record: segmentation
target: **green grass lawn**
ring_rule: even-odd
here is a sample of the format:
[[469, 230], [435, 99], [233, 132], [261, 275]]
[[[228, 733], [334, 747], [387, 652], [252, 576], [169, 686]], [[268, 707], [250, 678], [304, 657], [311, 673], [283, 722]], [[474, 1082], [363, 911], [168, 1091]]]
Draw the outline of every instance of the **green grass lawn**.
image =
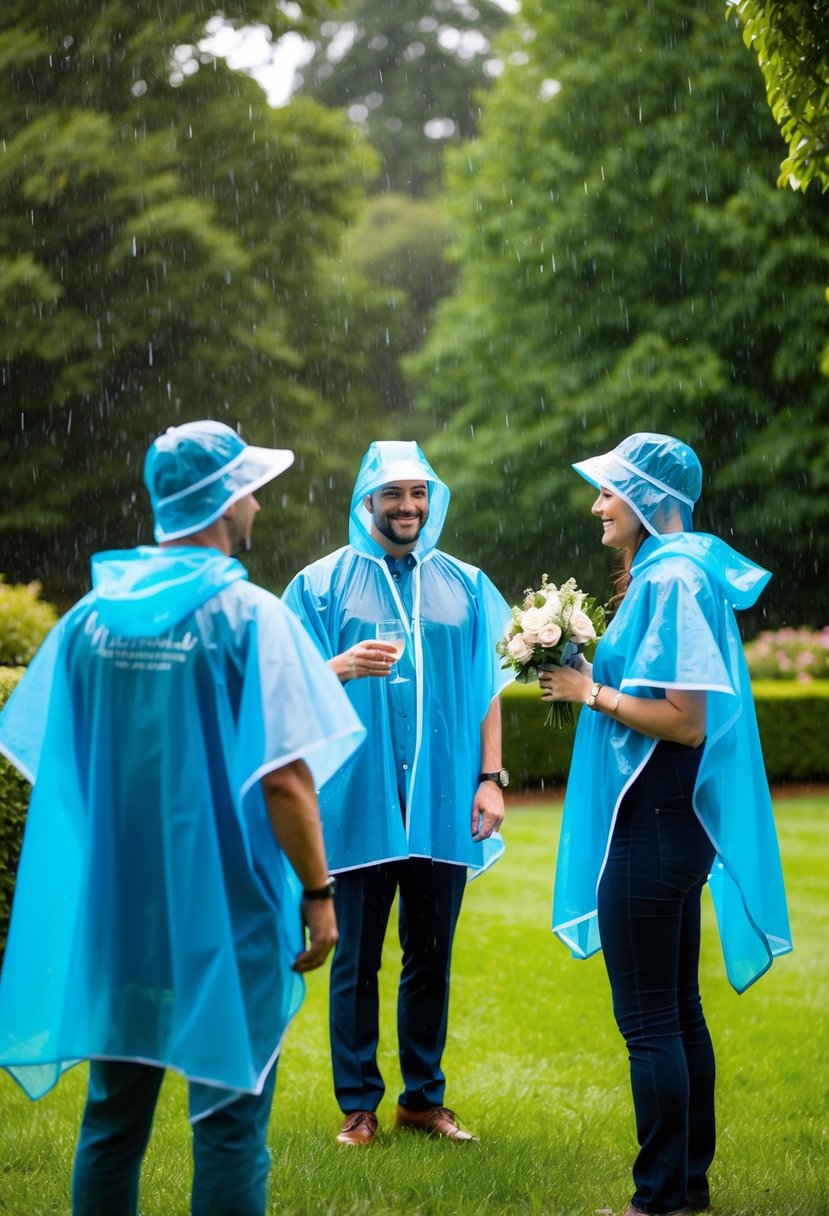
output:
[[[549, 931], [553, 866], [561, 809], [550, 804], [511, 809], [505, 833], [509, 845], [505, 859], [468, 889], [456, 943], [449, 1041], [444, 1063], [448, 1079], [447, 1100], [482, 1142], [458, 1147], [394, 1132], [392, 1125], [398, 1087], [394, 1007], [398, 965], [396, 936], [390, 932], [382, 981], [383, 1020], [382, 1067], [390, 1089], [379, 1111], [383, 1133], [369, 1150], [338, 1149], [333, 1140], [341, 1119], [331, 1091], [326, 1022], [327, 976], [310, 976], [307, 999], [286, 1040], [270, 1132], [273, 1161], [270, 1206], [272, 1213], [434, 1216], [541, 1213], [553, 1216], [591, 1216], [599, 1209], [621, 1210], [631, 1193], [630, 1168], [636, 1147], [624, 1045], [612, 1021], [608, 986], [601, 958], [575, 963]], [[718, 1056], [719, 1149], [711, 1174], [715, 1216], [828, 1216], [829, 1206], [829, 1035], [827, 961], [829, 938], [829, 796], [778, 799], [776, 805], [796, 951], [779, 960], [757, 985], [738, 998], [725, 981], [712, 909], [707, 901], [702, 967], [703, 996]], [[84, 1067], [77, 1067], [44, 1100], [32, 1105], [5, 1074], [0, 1074], [0, 1212], [14, 1216], [53, 1216], [67, 1211], [71, 1161], [85, 1087]], [[142, 1178], [142, 1216], [183, 1216], [188, 1212], [189, 1140], [183, 1081], [167, 1077]]]

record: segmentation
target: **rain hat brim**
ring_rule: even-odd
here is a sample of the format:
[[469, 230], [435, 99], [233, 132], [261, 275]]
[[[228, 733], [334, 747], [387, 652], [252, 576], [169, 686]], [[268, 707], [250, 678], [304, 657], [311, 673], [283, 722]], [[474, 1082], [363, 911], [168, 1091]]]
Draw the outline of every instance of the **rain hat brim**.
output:
[[636, 503], [624, 488], [624, 483], [631, 479], [631, 470], [620, 462], [612, 451], [571, 464], [573, 469], [597, 489], [607, 488], [623, 500], [634, 512], [639, 520], [649, 533], [656, 534], [655, 529], [642, 513]]
[[[166, 529], [160, 520], [156, 519], [155, 536], [158, 543], [173, 541], [185, 537], [210, 526], [236, 502], [253, 493], [288, 469], [294, 463], [295, 453], [288, 449], [274, 449], [246, 445], [237, 458], [228, 466], [217, 472], [216, 481], [220, 479], [227, 492], [219, 492], [220, 501], [212, 500], [213, 509], [197, 519], [186, 519], [179, 528]], [[181, 492], [182, 497], [193, 494], [197, 487], [190, 486]], [[163, 508], [179, 495], [174, 495], [157, 505]]]

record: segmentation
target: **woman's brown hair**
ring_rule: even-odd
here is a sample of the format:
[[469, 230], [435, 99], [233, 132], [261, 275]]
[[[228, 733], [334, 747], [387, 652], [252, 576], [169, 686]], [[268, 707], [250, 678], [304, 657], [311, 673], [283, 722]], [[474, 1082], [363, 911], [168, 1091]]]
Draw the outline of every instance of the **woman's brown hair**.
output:
[[641, 523], [635, 542], [631, 547], [620, 551], [617, 555], [612, 576], [612, 584], [613, 592], [608, 603], [609, 615], [614, 616], [624, 598], [631, 580], [631, 568], [634, 557], [644, 541], [651, 534]]

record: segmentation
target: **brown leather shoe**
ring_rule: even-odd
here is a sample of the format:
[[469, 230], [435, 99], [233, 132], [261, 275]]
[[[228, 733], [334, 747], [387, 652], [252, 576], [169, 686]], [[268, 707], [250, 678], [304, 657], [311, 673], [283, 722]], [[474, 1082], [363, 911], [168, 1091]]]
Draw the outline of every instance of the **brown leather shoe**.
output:
[[459, 1128], [457, 1117], [454, 1112], [444, 1106], [435, 1106], [423, 1111], [416, 1111], [397, 1105], [396, 1124], [399, 1128], [414, 1132], [420, 1132], [434, 1138], [445, 1138], [457, 1142], [478, 1142], [478, 1137]]
[[347, 1114], [340, 1132], [336, 1138], [338, 1143], [351, 1146], [366, 1145], [370, 1144], [378, 1131], [378, 1120], [374, 1112], [359, 1110]]

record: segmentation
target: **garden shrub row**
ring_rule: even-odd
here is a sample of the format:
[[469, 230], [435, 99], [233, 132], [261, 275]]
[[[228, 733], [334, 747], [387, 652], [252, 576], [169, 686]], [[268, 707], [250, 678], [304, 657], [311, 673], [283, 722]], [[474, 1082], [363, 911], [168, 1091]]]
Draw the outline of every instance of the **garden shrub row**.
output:
[[[764, 680], [753, 683], [758, 722], [768, 778], [773, 783], [800, 782], [819, 782], [829, 780], [829, 681], [813, 681], [806, 685], [792, 681]], [[573, 746], [574, 728], [556, 729], [544, 726], [547, 705], [539, 700], [539, 686], [512, 684], [503, 695], [504, 763], [509, 770], [513, 787], [534, 787], [560, 784], [566, 780]]]
[[[0, 956], [5, 947], [9, 915], [29, 795], [29, 785], [19, 774], [15, 768], [0, 754]], [[24, 668], [9, 668], [0, 666], [0, 708], [5, 703], [23, 672]]]
[[[754, 683], [756, 706], [767, 772], [772, 783], [829, 781], [829, 681], [816, 681], [804, 686], [795, 682], [763, 681]], [[556, 729], [543, 725], [547, 707], [539, 699], [538, 685], [511, 685], [503, 695], [504, 761], [510, 771], [513, 788], [534, 788], [564, 783], [573, 746], [573, 729]], [[0, 756], [0, 952], [4, 946], [10, 905], [28, 799], [28, 785], [10, 764]], [[0, 668], [0, 706], [4, 704], [22, 673], [22, 668]]]
[[37, 582], [8, 585], [0, 573], [0, 666], [27, 665], [32, 659], [47, 634], [58, 620], [58, 612], [52, 604], [40, 599], [41, 585]]

